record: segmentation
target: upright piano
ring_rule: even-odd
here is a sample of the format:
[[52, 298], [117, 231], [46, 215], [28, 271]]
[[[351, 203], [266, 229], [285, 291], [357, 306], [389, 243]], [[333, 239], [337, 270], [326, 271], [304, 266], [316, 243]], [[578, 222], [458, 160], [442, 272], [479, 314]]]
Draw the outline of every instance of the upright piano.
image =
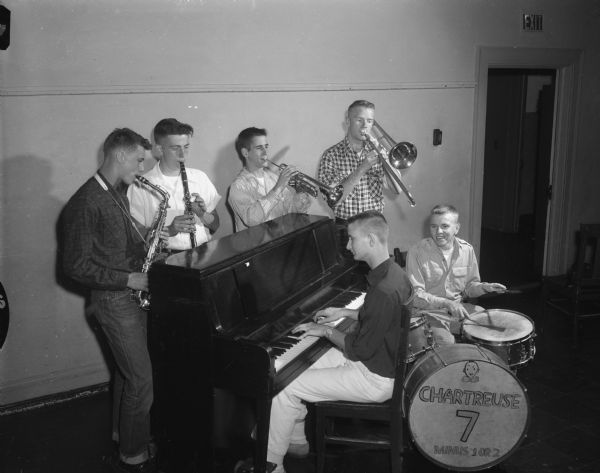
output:
[[[153, 431], [161, 450], [168, 456], [174, 471], [214, 471], [214, 454], [211, 441], [218, 416], [213, 415], [215, 390], [224, 390], [252, 400], [256, 417], [255, 471], [265, 471], [271, 399], [331, 347], [329, 340], [307, 336], [300, 346], [295, 338], [288, 337], [292, 328], [310, 319], [317, 310], [324, 307], [359, 307], [363, 296], [364, 278], [356, 263], [340, 255], [335, 224], [330, 218], [300, 214], [289, 214], [169, 257], [153, 264], [149, 272], [151, 303], [149, 330], [149, 344], [154, 370], [155, 396], [153, 411]], [[352, 321], [342, 321], [338, 328], [346, 331]]]

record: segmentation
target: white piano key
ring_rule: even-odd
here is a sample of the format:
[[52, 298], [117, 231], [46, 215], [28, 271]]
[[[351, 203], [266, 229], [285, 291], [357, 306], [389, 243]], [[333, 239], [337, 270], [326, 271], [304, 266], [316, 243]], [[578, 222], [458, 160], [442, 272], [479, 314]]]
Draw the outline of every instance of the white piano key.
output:
[[[276, 357], [274, 362], [275, 370], [278, 371], [297, 357], [304, 351], [318, 341], [320, 337], [314, 336], [307, 336], [291, 347], [282, 354]], [[362, 293], [345, 306], [345, 308], [352, 309], [358, 309], [364, 304], [365, 293]], [[341, 318], [326, 324], [326, 325], [334, 327], [340, 323], [346, 318]]]

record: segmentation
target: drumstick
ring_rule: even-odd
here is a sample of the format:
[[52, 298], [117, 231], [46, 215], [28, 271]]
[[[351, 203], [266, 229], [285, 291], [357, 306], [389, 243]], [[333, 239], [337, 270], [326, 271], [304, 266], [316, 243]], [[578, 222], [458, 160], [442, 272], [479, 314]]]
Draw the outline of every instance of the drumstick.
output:
[[[494, 330], [498, 331], [503, 332], [506, 330], [504, 327], [488, 324], [483, 324], [475, 320], [470, 318], [469, 316], [465, 316], [465, 319], [471, 322], [476, 325]], [[489, 312], [488, 314], [488, 320], [489, 318]]]
[[[443, 309], [423, 309], [420, 313], [425, 313], [436, 314], [433, 316], [440, 316], [446, 320], [450, 322], [454, 320], [453, 318], [449, 316], [447, 310]], [[467, 316], [464, 317], [473, 324], [486, 328], [489, 328], [503, 333], [506, 329], [500, 326], [489, 324], [484, 324], [477, 321]]]

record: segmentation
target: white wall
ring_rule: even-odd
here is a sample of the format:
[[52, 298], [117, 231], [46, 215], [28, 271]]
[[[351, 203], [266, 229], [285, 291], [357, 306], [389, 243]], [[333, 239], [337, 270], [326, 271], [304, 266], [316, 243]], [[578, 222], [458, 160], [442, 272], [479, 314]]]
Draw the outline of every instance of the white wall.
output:
[[[55, 228], [59, 213], [71, 194], [98, 168], [100, 143], [113, 128], [126, 125], [147, 136], [158, 119], [174, 116], [196, 128], [190, 166], [204, 169], [223, 195], [240, 166], [233, 149], [233, 139], [242, 128], [254, 125], [268, 128], [273, 154], [283, 151], [282, 162], [294, 164], [308, 174], [315, 175], [320, 153], [343, 137], [343, 111], [352, 100], [363, 97], [376, 103], [378, 120], [397, 141], [411, 141], [418, 147], [417, 163], [403, 176], [418, 205], [411, 209], [404, 196], [388, 196], [385, 212], [393, 228], [392, 245], [405, 249], [422, 236], [427, 212], [439, 200], [455, 203], [467, 219], [470, 209], [473, 126], [477, 46], [577, 48], [586, 50], [582, 81], [582, 102], [575, 164], [598, 172], [598, 165], [585, 150], [594, 150], [592, 118], [598, 123], [599, 61], [598, 18], [586, 1], [448, 0], [192, 0], [68, 1], [3, 1], [12, 12], [11, 46], [0, 54], [0, 116], [2, 199], [0, 278], [7, 291], [11, 309], [11, 327], [0, 357], [0, 405], [105, 381], [109, 375], [96, 334], [85, 317], [83, 297], [55, 278], [56, 243]], [[520, 34], [519, 14], [526, 8], [545, 13], [545, 34]], [[596, 184], [584, 178], [572, 197], [574, 202], [598, 202], [600, 196]], [[599, 218], [597, 209], [579, 205], [572, 222]], [[231, 233], [231, 223], [221, 203], [222, 225], [216, 236]], [[434, 127], [443, 130], [443, 145], [435, 148], [430, 144]]]

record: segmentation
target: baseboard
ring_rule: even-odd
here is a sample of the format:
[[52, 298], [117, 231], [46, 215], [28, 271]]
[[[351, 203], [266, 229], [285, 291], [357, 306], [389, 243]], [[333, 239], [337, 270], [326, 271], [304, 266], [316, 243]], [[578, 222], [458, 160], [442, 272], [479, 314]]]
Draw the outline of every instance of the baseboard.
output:
[[104, 363], [93, 363], [86, 365], [81, 365], [60, 370], [45, 372], [12, 380], [6, 379], [0, 381], [0, 412], [7, 406], [26, 404], [31, 400], [51, 398], [55, 396], [60, 396], [64, 393], [76, 392], [81, 389], [86, 389], [90, 386], [95, 386], [108, 383], [110, 379], [110, 372]]
[[103, 383], [95, 385], [76, 389], [70, 391], [52, 394], [10, 404], [4, 406], [0, 406], [0, 417], [12, 414], [20, 413], [40, 408], [59, 404], [77, 399], [88, 397], [102, 393], [107, 392], [109, 388], [109, 383]]

